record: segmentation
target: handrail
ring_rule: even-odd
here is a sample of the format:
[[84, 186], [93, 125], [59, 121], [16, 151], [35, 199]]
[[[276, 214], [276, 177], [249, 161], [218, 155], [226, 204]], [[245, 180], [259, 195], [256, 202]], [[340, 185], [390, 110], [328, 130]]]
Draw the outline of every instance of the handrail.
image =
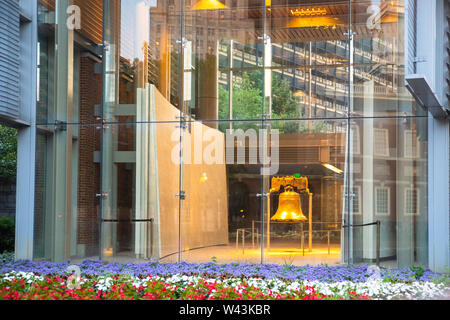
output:
[[366, 226], [375, 225], [377, 226], [376, 237], [376, 265], [379, 266], [380, 260], [380, 234], [381, 224], [380, 220], [377, 220], [377, 221], [370, 223], [355, 225], [343, 225], [342, 228], [355, 227], [362, 227]]

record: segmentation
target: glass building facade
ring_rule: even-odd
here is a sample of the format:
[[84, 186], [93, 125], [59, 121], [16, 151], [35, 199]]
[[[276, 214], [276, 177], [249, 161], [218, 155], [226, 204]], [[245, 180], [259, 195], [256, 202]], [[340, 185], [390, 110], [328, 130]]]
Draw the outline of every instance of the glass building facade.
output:
[[[359, 0], [325, 0], [303, 1], [279, 0], [73, 0], [38, 0], [38, 81], [36, 137], [33, 259], [55, 260], [93, 258], [111, 261], [228, 262], [312, 264], [323, 263], [377, 263], [388, 266], [428, 265], [428, 116], [405, 87], [405, 9], [405, 1]], [[282, 199], [291, 188], [298, 196], [296, 211], [304, 216], [303, 220], [274, 220], [275, 214], [283, 209]]]

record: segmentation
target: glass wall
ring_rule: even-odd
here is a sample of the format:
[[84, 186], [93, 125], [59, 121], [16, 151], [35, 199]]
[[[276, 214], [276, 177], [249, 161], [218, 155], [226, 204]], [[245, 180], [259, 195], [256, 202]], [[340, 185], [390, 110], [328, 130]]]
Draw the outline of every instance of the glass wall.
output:
[[427, 117], [404, 87], [404, 1], [358, 0], [353, 1], [181, 0], [104, 0], [74, 1], [83, 16], [80, 28], [70, 29], [66, 23], [69, 0], [40, 1], [38, 134], [36, 192], [35, 258], [59, 260], [66, 259], [100, 258], [107, 261], [226, 262], [316, 264], [361, 263], [380, 263], [388, 266], [427, 265]]

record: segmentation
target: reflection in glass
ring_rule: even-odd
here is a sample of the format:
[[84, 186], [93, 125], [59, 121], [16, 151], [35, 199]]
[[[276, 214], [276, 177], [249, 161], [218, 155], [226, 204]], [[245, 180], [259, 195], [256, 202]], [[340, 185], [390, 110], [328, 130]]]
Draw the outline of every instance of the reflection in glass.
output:
[[[398, 266], [403, 267], [415, 264], [426, 265], [427, 261], [427, 208], [426, 204], [427, 182], [427, 163], [425, 150], [427, 149], [426, 117], [421, 118], [385, 119], [373, 119], [355, 120], [353, 129], [359, 131], [358, 138], [354, 141], [360, 145], [360, 153], [352, 153], [352, 176], [351, 193], [353, 204], [351, 213], [353, 224], [364, 224], [371, 223], [377, 220], [381, 222], [380, 249], [380, 260], [388, 266], [392, 266], [397, 262]], [[373, 262], [376, 255], [376, 230], [374, 226], [363, 228], [353, 230], [353, 246], [352, 257], [354, 262]]]
[[[79, 3], [87, 13], [82, 30], [75, 36], [73, 58], [60, 57], [60, 63], [55, 63], [55, 25], [40, 23], [39, 42], [38, 146], [36, 153], [35, 256], [49, 259], [97, 257], [110, 261], [142, 261], [148, 259], [164, 261], [278, 263], [374, 263], [377, 255], [377, 234], [375, 225], [355, 227], [380, 221], [380, 259], [386, 265], [427, 264], [427, 192], [426, 188], [427, 124], [424, 114], [404, 88], [403, 1], [287, 1], [213, 1], [87, 0]], [[52, 78], [68, 68], [73, 70], [73, 87], [63, 87]], [[296, 221], [277, 219], [288, 209], [307, 218]], [[41, 18], [53, 10], [50, 1], [40, 1]], [[277, 180], [303, 181], [304, 185], [277, 185]], [[73, 100], [65, 104], [56, 103], [56, 98], [64, 98], [73, 91]], [[61, 122], [70, 110], [72, 126]], [[103, 42], [102, 51], [91, 49]]]

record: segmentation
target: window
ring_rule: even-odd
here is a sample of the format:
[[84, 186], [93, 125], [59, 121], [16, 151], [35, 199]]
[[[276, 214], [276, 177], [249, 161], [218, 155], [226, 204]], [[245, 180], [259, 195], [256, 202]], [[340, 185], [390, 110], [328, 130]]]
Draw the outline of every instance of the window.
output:
[[419, 190], [415, 188], [409, 188], [405, 189], [405, 215], [409, 216], [414, 215], [419, 215]]
[[389, 156], [389, 145], [388, 130], [386, 129], [375, 128], [374, 131], [374, 155], [381, 156]]
[[405, 130], [404, 135], [404, 157], [407, 158], [415, 158], [419, 157], [419, 147], [418, 138], [415, 130]]
[[375, 213], [378, 215], [386, 215], [386, 216], [390, 214], [390, 188], [386, 187], [376, 187], [375, 190]]
[[359, 127], [354, 125], [352, 126], [351, 127], [352, 148], [352, 153], [355, 154], [360, 154], [360, 142]]
[[[354, 186], [350, 191], [350, 198], [351, 202], [352, 210], [351, 210], [354, 215], [360, 215], [361, 213], [361, 187], [359, 186]], [[346, 213], [348, 208], [347, 195], [345, 191], [344, 185], [341, 185], [339, 189], [342, 196], [342, 198], [344, 202], [344, 210]]]
[[361, 202], [360, 200], [361, 194], [361, 187], [359, 186], [354, 186], [352, 191], [350, 195], [352, 200], [352, 213], [357, 215], [361, 214], [360, 206]]

